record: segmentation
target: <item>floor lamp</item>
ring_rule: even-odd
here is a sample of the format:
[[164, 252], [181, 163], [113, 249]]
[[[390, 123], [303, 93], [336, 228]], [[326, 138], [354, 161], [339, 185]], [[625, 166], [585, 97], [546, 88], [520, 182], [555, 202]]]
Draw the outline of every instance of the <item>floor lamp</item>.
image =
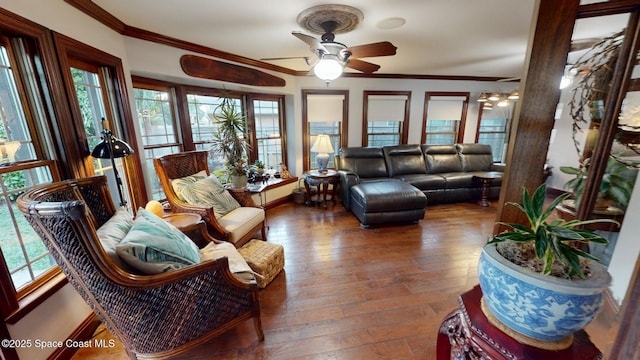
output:
[[115, 158], [122, 158], [134, 153], [134, 151], [129, 144], [116, 138], [108, 128], [104, 119], [103, 120], [102, 141], [94, 148], [91, 154], [93, 157], [103, 159], [110, 159], [116, 180], [118, 192], [120, 200], [120, 207], [126, 206], [126, 202], [123, 197], [122, 182], [115, 164]]

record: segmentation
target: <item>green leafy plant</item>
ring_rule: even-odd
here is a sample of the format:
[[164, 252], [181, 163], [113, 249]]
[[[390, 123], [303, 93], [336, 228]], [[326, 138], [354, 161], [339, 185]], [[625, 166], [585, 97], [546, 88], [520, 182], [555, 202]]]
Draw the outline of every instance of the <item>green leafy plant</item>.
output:
[[[612, 157], [610, 157], [601, 182], [599, 193], [603, 201], [608, 202], [623, 209], [627, 208], [635, 180], [632, 177], [624, 176], [624, 172], [629, 169], [627, 166], [617, 161]], [[560, 171], [567, 174], [576, 176], [564, 184], [565, 189], [571, 190], [574, 196], [577, 207], [581, 198], [586, 181], [588, 170], [588, 163], [579, 167], [561, 166]]]
[[579, 227], [589, 224], [603, 222], [616, 222], [610, 219], [576, 220], [566, 221], [562, 219], [548, 220], [557, 205], [571, 195], [567, 193], [557, 197], [545, 210], [544, 205], [546, 189], [546, 184], [541, 184], [531, 196], [527, 188], [523, 190], [523, 204], [513, 203], [507, 203], [516, 207], [528, 217], [529, 226], [516, 223], [498, 223], [510, 227], [513, 231], [506, 231], [491, 238], [488, 243], [493, 244], [509, 241], [521, 244], [532, 244], [536, 258], [543, 260], [542, 274], [551, 275], [553, 264], [558, 262], [568, 268], [568, 277], [577, 276], [584, 279], [585, 275], [582, 269], [581, 258], [599, 261], [596, 257], [580, 249], [577, 245], [591, 242], [607, 244], [608, 240], [601, 236], [589, 230]]
[[213, 116], [218, 128], [214, 131], [212, 145], [213, 152], [224, 156], [227, 161], [226, 169], [232, 175], [246, 175], [248, 170], [247, 157], [250, 147], [246, 139], [246, 118], [239, 107], [235, 104], [233, 99], [229, 97], [224, 97], [221, 103], [215, 110]]

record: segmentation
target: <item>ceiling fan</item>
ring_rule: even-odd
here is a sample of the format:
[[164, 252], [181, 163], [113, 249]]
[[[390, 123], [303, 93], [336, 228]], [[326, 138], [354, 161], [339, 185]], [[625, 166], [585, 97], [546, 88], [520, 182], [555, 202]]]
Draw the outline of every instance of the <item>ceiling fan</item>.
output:
[[348, 47], [341, 43], [335, 41], [335, 36], [334, 31], [339, 26], [338, 22], [332, 20], [328, 20], [321, 23], [320, 25], [325, 32], [320, 39], [314, 37], [294, 30], [291, 34], [309, 45], [310, 51], [317, 56], [318, 60], [316, 64], [324, 59], [332, 59], [344, 66], [369, 74], [378, 70], [381, 66], [359, 59], [367, 57], [390, 56], [396, 54], [396, 47], [391, 43], [387, 41], [380, 42]]

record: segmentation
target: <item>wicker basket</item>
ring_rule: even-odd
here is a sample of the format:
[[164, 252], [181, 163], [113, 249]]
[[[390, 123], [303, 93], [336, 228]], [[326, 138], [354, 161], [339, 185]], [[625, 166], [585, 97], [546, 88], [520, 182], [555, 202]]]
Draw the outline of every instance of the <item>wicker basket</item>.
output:
[[262, 240], [253, 239], [237, 250], [244, 257], [251, 269], [259, 275], [256, 278], [259, 288], [264, 288], [281, 272], [284, 267], [284, 250], [282, 245], [271, 243]]

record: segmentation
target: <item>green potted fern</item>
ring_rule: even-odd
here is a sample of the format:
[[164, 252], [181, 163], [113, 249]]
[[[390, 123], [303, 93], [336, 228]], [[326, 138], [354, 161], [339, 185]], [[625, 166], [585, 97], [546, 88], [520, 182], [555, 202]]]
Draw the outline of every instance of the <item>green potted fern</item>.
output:
[[497, 327], [503, 327], [516, 335], [518, 341], [537, 347], [558, 349], [571, 346], [573, 333], [583, 328], [595, 317], [603, 302], [603, 293], [612, 279], [605, 267], [598, 263], [598, 259], [582, 249], [580, 245], [591, 243], [608, 243], [604, 237], [581, 227], [593, 223], [614, 221], [600, 219], [583, 221], [555, 219], [551, 217], [556, 206], [571, 194], [566, 193], [553, 200], [548, 207], [544, 207], [546, 187], [543, 183], [532, 195], [524, 188], [522, 203], [507, 203], [514, 206], [526, 215], [529, 224], [499, 223], [511, 229], [491, 238], [483, 248], [478, 267], [479, 280], [483, 293], [483, 309], [488, 317], [496, 319]]

